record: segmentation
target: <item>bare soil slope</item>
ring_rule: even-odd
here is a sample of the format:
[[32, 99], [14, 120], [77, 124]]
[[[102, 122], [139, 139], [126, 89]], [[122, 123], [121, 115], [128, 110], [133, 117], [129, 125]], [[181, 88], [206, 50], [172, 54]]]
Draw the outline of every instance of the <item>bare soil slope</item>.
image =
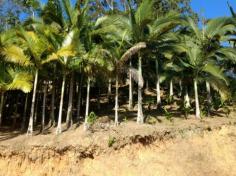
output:
[[97, 176], [187, 176], [223, 176], [236, 176], [236, 120], [233, 116], [230, 118], [219, 118], [209, 119], [202, 121], [190, 119], [188, 120], [177, 120], [170, 122], [164, 121], [155, 125], [138, 125], [133, 122], [122, 123], [118, 128], [111, 125], [98, 124], [89, 132], [84, 132], [82, 127], [66, 132], [59, 136], [52, 134], [29, 137], [22, 135], [17, 136], [17, 132], [12, 136], [8, 136], [6, 132], [0, 134], [0, 176], [42, 176], [46, 175]]

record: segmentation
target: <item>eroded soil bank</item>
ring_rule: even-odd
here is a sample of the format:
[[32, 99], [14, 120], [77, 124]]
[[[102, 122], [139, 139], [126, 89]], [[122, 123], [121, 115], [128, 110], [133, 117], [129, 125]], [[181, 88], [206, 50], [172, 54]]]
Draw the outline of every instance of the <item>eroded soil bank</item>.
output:
[[[153, 125], [144, 125], [138, 126], [134, 123], [126, 123], [122, 124], [118, 127], [109, 126], [103, 127], [98, 131], [88, 132], [84, 132], [82, 128], [66, 132], [59, 136], [53, 134], [28, 137], [22, 135], [6, 140], [1, 140], [0, 145], [0, 176], [40, 176], [53, 175], [57, 176], [61, 175], [98, 176], [193, 176], [232, 176], [236, 175], [236, 122], [235, 118], [218, 118], [203, 121], [189, 120], [171, 123], [164, 123]], [[5, 135], [1, 134], [0, 139]]]

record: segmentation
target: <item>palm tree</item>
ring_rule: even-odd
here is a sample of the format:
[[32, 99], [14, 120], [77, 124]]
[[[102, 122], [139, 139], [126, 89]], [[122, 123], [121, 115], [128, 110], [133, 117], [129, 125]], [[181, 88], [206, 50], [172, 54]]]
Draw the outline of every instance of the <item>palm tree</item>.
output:
[[[228, 48], [220, 46], [220, 42], [228, 39], [229, 37], [227, 35], [233, 32], [235, 27], [231, 18], [226, 18], [222, 17], [224, 18], [219, 18], [208, 21], [207, 23], [203, 25], [203, 29], [201, 31], [192, 19], [188, 18], [187, 22], [191, 33], [190, 36], [194, 38], [194, 41], [190, 39], [190, 42], [186, 42], [186, 40], [189, 40], [189, 37], [185, 38], [185, 42], [187, 43], [188, 47], [187, 55], [190, 60], [190, 65], [196, 69], [194, 72], [194, 85], [195, 95], [196, 113], [196, 117], [200, 117], [200, 112], [197, 87], [198, 79], [199, 72], [204, 71], [211, 75], [218, 76], [219, 79], [226, 80], [223, 76], [221, 71], [217, 67], [218, 58], [224, 59], [231, 60], [235, 61], [235, 57], [234, 55], [235, 51], [231, 48]], [[209, 81], [206, 81], [206, 86], [208, 94], [209, 99], [208, 100], [208, 105], [210, 102], [210, 90]], [[216, 74], [216, 70], [218, 70], [219, 75]], [[213, 62], [213, 64], [209, 64], [208, 62]], [[216, 89], [215, 83], [212, 83], [215, 87]], [[196, 45], [196, 48], [192, 47]]]
[[[153, 2], [152, 0], [148, 0], [146, 1], [142, 1], [142, 2], [138, 7], [136, 11], [133, 10], [130, 3], [128, 0], [129, 10], [129, 16], [117, 14], [112, 15], [108, 16], [105, 16], [102, 18], [97, 22], [98, 24], [103, 26], [103, 27], [100, 32], [109, 33], [116, 36], [121, 38], [121, 40], [126, 40], [126, 41], [130, 47], [131, 47], [140, 42], [144, 42], [148, 39], [146, 37], [146, 33], [147, 25], [152, 22], [153, 16], [152, 10], [153, 6]], [[142, 90], [143, 86], [142, 71], [142, 54], [143, 53], [139, 52], [138, 57], [138, 73], [139, 77], [138, 80], [138, 106], [137, 119], [137, 123], [143, 123], [144, 119], [142, 107]], [[131, 93], [130, 96], [132, 95]]]
[[[31, 84], [32, 78], [31, 73], [24, 69], [24, 68], [29, 66], [31, 64], [29, 58], [24, 54], [24, 50], [15, 44], [15, 32], [14, 30], [10, 30], [0, 34], [0, 58], [4, 58], [3, 59], [0, 63], [1, 70], [0, 77], [0, 90], [1, 94], [0, 111], [0, 125], [1, 127], [2, 119], [2, 112], [4, 104], [4, 92], [8, 91], [9, 90], [21, 90], [26, 93], [30, 92], [32, 87], [32, 82]], [[15, 64], [15, 66], [13, 65], [11, 64]]]
[[227, 88], [228, 82], [223, 70], [217, 62], [217, 58], [227, 59], [231, 59], [235, 61], [235, 56], [236, 52], [230, 48], [226, 48], [220, 47], [208, 53], [204, 53], [202, 48], [191, 38], [189, 37], [185, 37], [185, 42], [184, 51], [187, 55], [182, 59], [180, 59], [181, 63], [186, 69], [191, 70], [193, 76], [194, 90], [195, 96], [196, 118], [200, 118], [200, 109], [198, 93], [198, 83], [200, 79], [203, 79], [209, 82], [211, 86], [219, 92], [223, 100], [225, 100], [229, 96], [228, 92], [229, 93]]

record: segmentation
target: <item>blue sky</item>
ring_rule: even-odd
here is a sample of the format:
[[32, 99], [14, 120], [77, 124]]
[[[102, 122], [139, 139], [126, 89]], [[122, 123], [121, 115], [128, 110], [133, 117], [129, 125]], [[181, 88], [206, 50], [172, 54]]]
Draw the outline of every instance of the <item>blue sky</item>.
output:
[[[227, 5], [227, 1], [232, 5], [236, 12], [236, 0], [196, 0], [192, 0], [191, 5], [193, 9], [196, 13], [200, 14], [200, 16], [204, 16], [206, 18], [211, 18], [223, 16], [231, 16], [230, 10], [229, 9]], [[42, 0], [40, 1], [45, 3], [48, 0]]]
[[[231, 14], [229, 9], [227, 5], [227, 0], [192, 0], [192, 3], [191, 3], [193, 10], [199, 14], [204, 15], [205, 18], [211, 18], [223, 16], [230, 16]], [[231, 5], [232, 5], [236, 12], [236, 1], [234, 0], [228, 0]]]

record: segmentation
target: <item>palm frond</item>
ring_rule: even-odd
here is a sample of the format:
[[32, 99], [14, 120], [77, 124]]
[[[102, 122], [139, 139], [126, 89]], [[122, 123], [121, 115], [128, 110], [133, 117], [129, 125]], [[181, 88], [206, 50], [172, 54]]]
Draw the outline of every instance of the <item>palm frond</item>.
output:
[[30, 74], [26, 72], [22, 72], [16, 71], [12, 69], [11, 69], [7, 72], [11, 75], [12, 79], [11, 83], [6, 86], [7, 88], [7, 90], [21, 90], [25, 93], [29, 93], [32, 89], [33, 85], [33, 76]]
[[10, 62], [24, 66], [27, 66], [31, 64], [30, 61], [29, 57], [24, 54], [23, 50], [19, 47], [15, 45], [12, 45], [5, 47], [1, 53], [4, 57], [4, 59], [8, 62]]
[[219, 68], [219, 67], [214, 64], [210, 63], [208, 63], [203, 67], [203, 71], [207, 73], [208, 73], [214, 77], [223, 81], [224, 81], [226, 85], [228, 85], [228, 81], [225, 75], [224, 74], [223, 70]]

